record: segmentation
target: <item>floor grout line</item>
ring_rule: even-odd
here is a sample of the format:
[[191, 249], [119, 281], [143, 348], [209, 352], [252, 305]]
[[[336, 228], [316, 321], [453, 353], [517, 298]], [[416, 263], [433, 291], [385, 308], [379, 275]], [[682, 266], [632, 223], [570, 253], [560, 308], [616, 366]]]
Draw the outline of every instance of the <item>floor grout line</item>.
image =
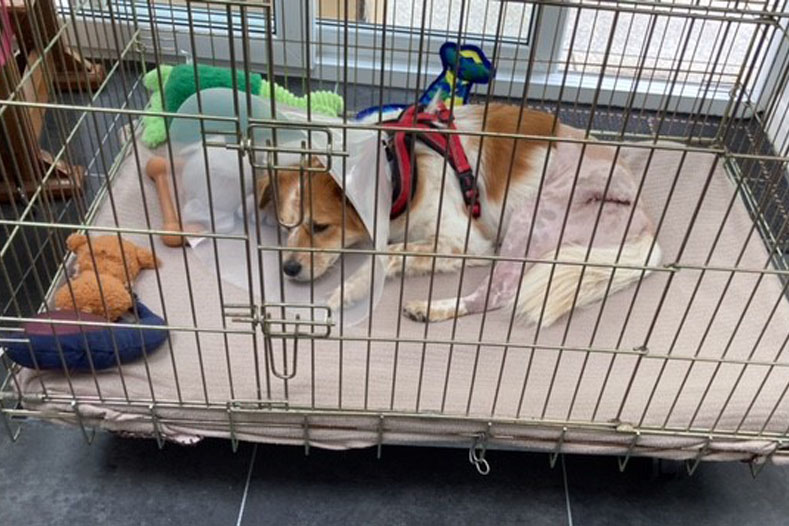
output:
[[569, 486], [567, 477], [567, 473], [565, 463], [565, 456], [561, 454], [561, 464], [563, 480], [565, 497], [566, 508], [568, 519], [568, 525], [573, 526], [573, 522], [570, 499], [569, 490]]
[[249, 467], [247, 474], [246, 479], [236, 523], [236, 526], [240, 526], [242, 522], [246, 504], [253, 471], [255, 463], [258, 445], [256, 442], [253, 446]]

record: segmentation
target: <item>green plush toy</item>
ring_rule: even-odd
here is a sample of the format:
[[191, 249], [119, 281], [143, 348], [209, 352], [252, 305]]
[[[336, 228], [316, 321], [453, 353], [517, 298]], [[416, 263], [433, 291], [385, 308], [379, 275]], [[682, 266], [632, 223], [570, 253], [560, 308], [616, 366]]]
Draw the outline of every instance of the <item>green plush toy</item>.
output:
[[[183, 64], [175, 66], [163, 65], [148, 72], [144, 78], [144, 84], [148, 90], [152, 92], [149, 102], [148, 109], [155, 112], [163, 111], [164, 107], [169, 112], [176, 112], [184, 101], [196, 92], [195, 69], [193, 64]], [[252, 93], [267, 99], [272, 92], [277, 102], [298, 108], [307, 109], [307, 96], [296, 96], [285, 88], [275, 83], [272, 90], [269, 83], [258, 74], [249, 75], [249, 86]], [[233, 88], [233, 83], [231, 69], [198, 64], [197, 69], [201, 90], [220, 87]], [[315, 91], [310, 94], [310, 105], [314, 113], [330, 116], [340, 116], [343, 110], [344, 102], [340, 95], [327, 91]], [[164, 118], [153, 115], [147, 115], [142, 118], [143, 129], [141, 139], [146, 146], [153, 148], [166, 141], [166, 122]], [[244, 72], [238, 70], [236, 77], [238, 89], [245, 92], [247, 87], [247, 80]], [[164, 89], [164, 106], [160, 88], [160, 84]], [[161, 85], [157, 71], [161, 74]]]

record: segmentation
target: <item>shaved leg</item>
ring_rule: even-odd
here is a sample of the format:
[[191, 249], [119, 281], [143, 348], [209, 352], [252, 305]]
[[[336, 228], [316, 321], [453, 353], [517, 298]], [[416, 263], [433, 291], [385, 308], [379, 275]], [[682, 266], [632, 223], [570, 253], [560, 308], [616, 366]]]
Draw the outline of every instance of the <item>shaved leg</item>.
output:
[[[413, 320], [427, 322], [442, 321], [462, 316], [500, 308], [510, 303], [514, 297], [519, 285], [519, 280], [525, 264], [528, 269], [529, 263], [514, 261], [500, 261], [495, 264], [492, 280], [489, 274], [469, 295], [432, 301], [418, 300], [408, 302], [404, 307], [404, 314]], [[507, 231], [499, 253], [500, 257], [522, 257], [528, 245], [530, 254], [542, 254], [549, 249], [552, 243], [557, 243], [556, 235], [551, 235], [551, 226], [538, 218], [532, 233], [531, 224], [533, 205], [529, 204], [519, 216], [515, 217]], [[529, 243], [530, 233], [532, 238]]]
[[[430, 256], [420, 256], [390, 255], [386, 264], [386, 278], [395, 277], [404, 272], [406, 276], [427, 275], [433, 270], [437, 272], [451, 272], [459, 270], [462, 262], [461, 258], [446, 258]], [[341, 304], [347, 308], [356, 303], [367, 298], [370, 290], [371, 273], [369, 261], [346, 279], [343, 287], [337, 287], [328, 299], [328, 306], [337, 311]], [[406, 248], [402, 243], [390, 244], [387, 249], [390, 252], [442, 253], [457, 254], [462, 253], [462, 249], [447, 248], [439, 242], [438, 248], [434, 249], [434, 241], [409, 243]], [[489, 260], [475, 260], [467, 259], [467, 266], [488, 264]], [[432, 266], [435, 258], [435, 268]]]
[[[429, 301], [421, 300], [410, 301], [404, 307], [404, 313], [407, 317], [416, 321], [430, 322], [441, 321], [479, 312], [485, 310], [485, 301], [488, 297], [487, 310], [496, 310], [508, 303], [514, 293], [511, 276], [519, 274], [523, 263], [519, 262], [506, 261], [497, 263], [494, 270], [492, 283], [488, 275], [474, 291], [466, 296]], [[488, 296], [488, 289], [490, 289], [490, 295]]]

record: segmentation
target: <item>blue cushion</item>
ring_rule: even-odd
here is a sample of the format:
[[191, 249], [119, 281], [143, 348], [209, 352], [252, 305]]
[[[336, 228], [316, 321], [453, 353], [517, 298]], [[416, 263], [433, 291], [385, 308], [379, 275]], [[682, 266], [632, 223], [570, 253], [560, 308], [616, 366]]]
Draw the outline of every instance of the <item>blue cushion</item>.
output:
[[[51, 324], [46, 320], [93, 322], [107, 322], [104, 317], [71, 311], [54, 311], [37, 315], [38, 321], [27, 322], [22, 325], [23, 333], [8, 333], [1, 335], [4, 340], [25, 338], [30, 341], [21, 341], [1, 344], [6, 348], [6, 354], [15, 362], [26, 367], [45, 369], [63, 369], [64, 363], [68, 369], [76, 371], [91, 371], [91, 359], [95, 370], [104, 369], [135, 360], [156, 350], [167, 339], [168, 331], [163, 329], [148, 329], [70, 324]], [[140, 324], [154, 326], [165, 326], [164, 320], [152, 312], [139, 301], [135, 301]], [[121, 321], [126, 324], [135, 323], [136, 318], [131, 321]]]

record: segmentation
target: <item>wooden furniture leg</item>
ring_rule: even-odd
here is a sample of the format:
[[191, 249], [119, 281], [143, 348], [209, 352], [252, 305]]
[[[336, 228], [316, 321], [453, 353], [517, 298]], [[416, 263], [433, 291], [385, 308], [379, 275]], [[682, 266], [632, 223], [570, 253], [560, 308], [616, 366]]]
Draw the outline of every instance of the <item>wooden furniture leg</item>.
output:
[[12, 59], [6, 61], [0, 69], [0, 156], [2, 167], [0, 171], [0, 202], [5, 202], [32, 195], [40, 186], [45, 175], [51, 168], [55, 171], [50, 175], [43, 189], [52, 197], [61, 198], [71, 197], [81, 189], [84, 177], [84, 167], [72, 166], [61, 160], [55, 163], [51, 154], [37, 146], [43, 122], [44, 111], [39, 108], [28, 108], [16, 106], [3, 106], [2, 99], [10, 99], [15, 92], [18, 101], [31, 99], [36, 102], [47, 102], [49, 90], [40, 78], [41, 70], [34, 71], [23, 85], [16, 60]]
[[[0, 100], [13, 97], [17, 100], [42, 103], [50, 102], [50, 90], [54, 88], [61, 90], [97, 90], [106, 77], [104, 67], [86, 60], [66, 44], [65, 34], [59, 34], [60, 24], [52, 0], [4, 0], [10, 19], [6, 24], [14, 31], [20, 52], [19, 61], [9, 59], [3, 63], [0, 78]], [[0, 156], [3, 168], [0, 179], [0, 202], [30, 195], [40, 187], [45, 174], [52, 172], [44, 188], [52, 197], [69, 198], [81, 190], [84, 177], [84, 167], [69, 165], [64, 158], [55, 163], [52, 155], [38, 146], [44, 122], [45, 110], [40, 108], [24, 108], [7, 106], [0, 117]], [[43, 49], [51, 44], [51, 48], [45, 54]], [[44, 59], [36, 65], [42, 55]]]
[[[64, 35], [57, 36], [60, 26], [52, 0], [7, 0], [15, 31], [19, 42], [25, 55], [35, 50], [41, 53], [40, 45], [46, 46], [55, 40], [54, 45], [49, 53], [53, 60], [53, 82], [60, 90], [97, 90], [107, 75], [102, 65], [93, 63], [81, 56], [77, 51], [65, 44]], [[35, 34], [40, 35], [40, 40], [36, 42]]]

